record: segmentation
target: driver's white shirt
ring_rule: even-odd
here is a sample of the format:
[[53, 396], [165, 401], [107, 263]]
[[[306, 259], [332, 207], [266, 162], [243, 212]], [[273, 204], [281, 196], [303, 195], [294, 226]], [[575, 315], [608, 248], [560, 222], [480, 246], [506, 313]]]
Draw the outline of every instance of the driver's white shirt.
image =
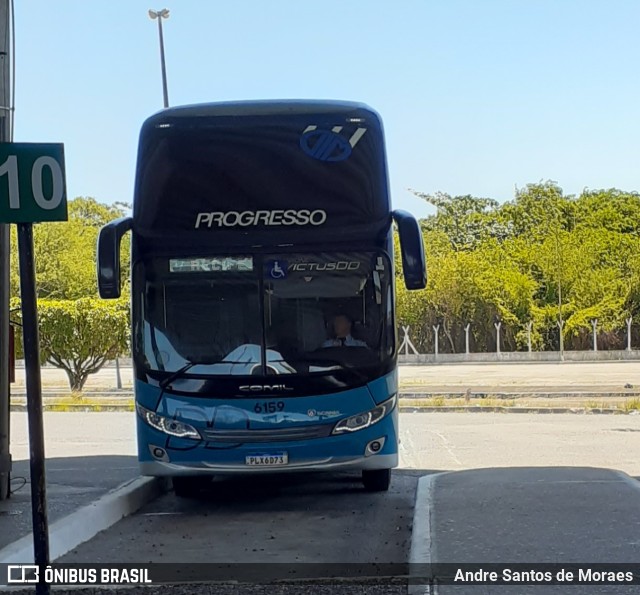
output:
[[[344, 338], [344, 346], [368, 347], [365, 341], [358, 340], [353, 338], [351, 334]], [[337, 338], [335, 339], [330, 339], [325, 341], [322, 346], [325, 347], [342, 346], [342, 340]]]

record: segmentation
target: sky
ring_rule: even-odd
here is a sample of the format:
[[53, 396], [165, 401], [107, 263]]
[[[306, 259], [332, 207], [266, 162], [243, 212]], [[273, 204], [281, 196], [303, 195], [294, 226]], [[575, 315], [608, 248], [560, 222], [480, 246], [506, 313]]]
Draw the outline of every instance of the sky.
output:
[[16, 0], [16, 69], [15, 142], [64, 142], [68, 197], [91, 196], [102, 202], [131, 201], [139, 130], [143, 120], [163, 107], [157, 21], [150, 21], [148, 9], [169, 8], [171, 17], [163, 22], [170, 105], [245, 99], [338, 99], [364, 102], [381, 113], [385, 129], [393, 206], [422, 217], [433, 210], [408, 190], [489, 197], [502, 201], [513, 200], [515, 189], [544, 180], [555, 180], [567, 195], [601, 187], [640, 191], [640, 3], [636, 0], [363, 0], [165, 0], [154, 6], [147, 0], [56, 0]]

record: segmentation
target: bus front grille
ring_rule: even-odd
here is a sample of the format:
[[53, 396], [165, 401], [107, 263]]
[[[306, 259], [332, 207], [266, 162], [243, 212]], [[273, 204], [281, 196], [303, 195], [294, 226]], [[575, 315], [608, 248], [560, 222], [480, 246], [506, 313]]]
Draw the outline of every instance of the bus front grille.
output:
[[245, 429], [239, 430], [231, 429], [225, 430], [221, 429], [201, 430], [201, 433], [204, 439], [212, 442], [231, 443], [235, 444], [248, 443], [280, 442], [321, 438], [329, 436], [333, 428], [333, 424], [324, 424], [311, 426], [280, 428], [256, 429]]

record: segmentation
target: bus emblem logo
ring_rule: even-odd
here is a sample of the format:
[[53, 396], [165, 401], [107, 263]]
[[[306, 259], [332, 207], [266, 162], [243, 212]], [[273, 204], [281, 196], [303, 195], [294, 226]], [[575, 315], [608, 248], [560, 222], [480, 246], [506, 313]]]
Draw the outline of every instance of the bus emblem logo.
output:
[[330, 130], [317, 129], [317, 126], [308, 126], [304, 131], [300, 139], [300, 146], [305, 153], [311, 157], [323, 161], [344, 161], [351, 155], [352, 150], [365, 133], [367, 128], [358, 128], [356, 131], [348, 140], [340, 134], [342, 127], [338, 126], [334, 127]]

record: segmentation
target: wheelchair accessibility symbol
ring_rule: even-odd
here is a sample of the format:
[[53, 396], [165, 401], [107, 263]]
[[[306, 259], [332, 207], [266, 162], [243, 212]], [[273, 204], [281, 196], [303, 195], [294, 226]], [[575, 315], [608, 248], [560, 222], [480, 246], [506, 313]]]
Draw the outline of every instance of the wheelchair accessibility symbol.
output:
[[287, 274], [287, 262], [285, 261], [276, 260], [270, 263], [269, 276], [273, 279], [281, 279], [286, 278]]

